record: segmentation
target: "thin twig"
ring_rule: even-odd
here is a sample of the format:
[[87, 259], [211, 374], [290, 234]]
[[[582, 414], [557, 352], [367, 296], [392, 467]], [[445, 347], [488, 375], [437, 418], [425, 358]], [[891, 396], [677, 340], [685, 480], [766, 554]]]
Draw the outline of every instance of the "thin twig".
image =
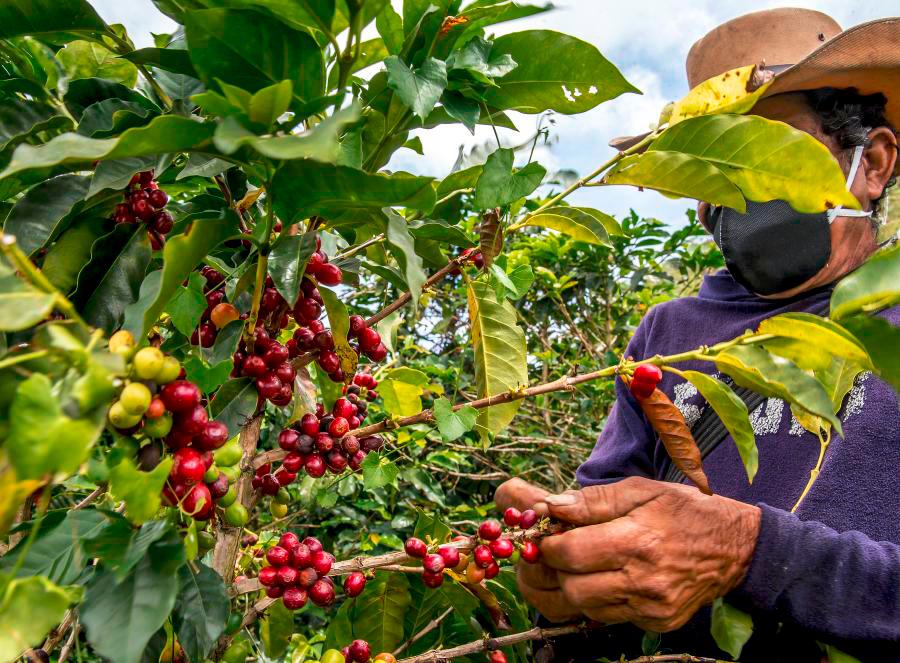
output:
[[731, 663], [720, 659], [696, 656], [685, 653], [683, 654], [675, 654], [647, 655], [626, 661], [623, 663]]
[[81, 629], [81, 624], [76, 621], [71, 631], [71, 633], [66, 643], [62, 648], [58, 659], [58, 663], [65, 663], [75, 644]]
[[393, 651], [393, 655], [397, 656], [410, 646], [422, 638], [440, 625], [442, 621], [454, 611], [454, 607], [452, 605], [440, 615], [432, 620], [422, 629], [406, 641]]
[[101, 495], [106, 491], [106, 484], [101, 484], [87, 496], [73, 507], [72, 510], [77, 510], [85, 508], [91, 504]]

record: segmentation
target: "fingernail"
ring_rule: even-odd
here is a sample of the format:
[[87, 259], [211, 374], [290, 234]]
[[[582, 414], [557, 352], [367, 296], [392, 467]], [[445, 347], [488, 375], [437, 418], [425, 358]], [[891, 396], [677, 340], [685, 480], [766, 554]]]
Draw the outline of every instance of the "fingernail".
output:
[[549, 495], [544, 498], [545, 502], [553, 506], [567, 506], [575, 504], [577, 501], [577, 495], [570, 493], [563, 494]]

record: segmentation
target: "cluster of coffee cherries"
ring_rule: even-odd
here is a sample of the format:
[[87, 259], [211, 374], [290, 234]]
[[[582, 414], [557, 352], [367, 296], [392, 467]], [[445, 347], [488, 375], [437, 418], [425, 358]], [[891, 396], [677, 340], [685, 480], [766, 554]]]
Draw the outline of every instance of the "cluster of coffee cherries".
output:
[[297, 373], [291, 363], [288, 348], [271, 337], [264, 327], [259, 326], [255, 329], [252, 342], [246, 342], [243, 338], [233, 356], [234, 366], [232, 377], [245, 376], [254, 379], [260, 402], [267, 400], [280, 407], [289, 405], [293, 397], [294, 380]]
[[[536, 542], [526, 539], [516, 542], [503, 534], [503, 525], [496, 519], [487, 519], [480, 524], [476, 538], [458, 536], [449, 544], [438, 545], [432, 552], [424, 540], [412, 536], [404, 543], [404, 550], [408, 556], [422, 560], [423, 569], [422, 580], [427, 587], [436, 588], [443, 584], [445, 568], [465, 575], [467, 582], [476, 584], [486, 579], [491, 579], [500, 573], [499, 561], [509, 560], [514, 563], [520, 559], [529, 563], [536, 563], [541, 556]], [[526, 530], [538, 522], [538, 515], [532, 510], [521, 511], [510, 507], [504, 513], [504, 522], [508, 528]], [[463, 554], [455, 544], [475, 544], [470, 554]]]
[[662, 378], [662, 371], [658, 366], [651, 364], [640, 364], [635, 369], [629, 385], [629, 390], [635, 398], [642, 400], [650, 397], [657, 387]]
[[149, 239], [153, 250], [161, 250], [165, 244], [165, 236], [171, 231], [174, 224], [173, 216], [165, 209], [170, 197], [161, 189], [153, 178], [153, 171], [143, 171], [132, 177], [125, 191], [125, 202], [117, 204], [111, 219], [117, 224], [132, 224], [141, 222], [146, 224]]
[[207, 305], [201, 317], [200, 323], [193, 333], [190, 339], [191, 344], [208, 348], [214, 345], [219, 331], [231, 322], [242, 317], [236, 307], [229, 303], [225, 302], [225, 293], [219, 286], [224, 280], [224, 276], [215, 268], [205, 265], [200, 272], [205, 279], [204, 293]]
[[[318, 319], [297, 317], [298, 326], [289, 344], [294, 343], [290, 349], [298, 354], [305, 352], [316, 352], [316, 362], [320, 369], [326, 373], [333, 382], [343, 382], [345, 378], [338, 355], [334, 350], [334, 339], [331, 331], [326, 329]], [[359, 315], [351, 315], [349, 319], [348, 340], [351, 346], [358, 354], [367, 356], [372, 362], [381, 362], [387, 357], [387, 350], [378, 331], [368, 326], [366, 319]], [[306, 300], [302, 300], [304, 312], [307, 308]], [[293, 309], [296, 315], [301, 302]], [[314, 309], [309, 309], [308, 314], [314, 313]]]
[[319, 403], [316, 413], [308, 413], [290, 427], [282, 430], [278, 437], [279, 447], [288, 452], [278, 470], [274, 472], [268, 463], [258, 468], [251, 484], [265, 495], [277, 496], [280, 489], [294, 482], [301, 469], [314, 478], [322, 477], [328, 470], [337, 475], [348, 468], [357, 472], [368, 452], [380, 450], [384, 444], [383, 436], [375, 435], [358, 438], [350, 432], [360, 426], [367, 414], [367, 403], [354, 393], [350, 393], [336, 400], [331, 413], [326, 415], [323, 406]]
[[[321, 607], [330, 607], [335, 601], [334, 583], [328, 575], [335, 560], [333, 555], [325, 551], [320, 541], [313, 537], [307, 537], [301, 542], [295, 534], [286, 531], [280, 538], [277, 544], [266, 551], [265, 558], [267, 564], [259, 570], [258, 579], [269, 598], [280, 598], [288, 610], [301, 609], [309, 600]], [[358, 597], [366, 585], [366, 576], [361, 572], [353, 572], [346, 577], [343, 584], [344, 593], [349, 597]]]

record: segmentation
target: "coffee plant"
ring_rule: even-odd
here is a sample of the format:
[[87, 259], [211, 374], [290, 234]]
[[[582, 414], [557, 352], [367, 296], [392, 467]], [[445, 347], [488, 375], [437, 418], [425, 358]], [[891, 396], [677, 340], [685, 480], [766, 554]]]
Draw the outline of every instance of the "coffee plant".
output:
[[582, 177], [558, 178], [523, 151], [491, 143], [483, 161], [432, 179], [387, 168], [397, 149], [420, 149], [419, 133], [450, 124], [515, 128], [533, 115], [582, 113], [635, 89], [593, 45], [555, 31], [526, 30], [493, 37], [492, 26], [549, 9], [501, 0], [406, 0], [399, 11], [388, 1], [154, 0], [180, 27], [137, 50], [121, 25], [106, 24], [86, 0], [10, 0], [0, 5], [0, 521], [0, 659], [160, 661], [275, 659], [396, 663], [483, 656], [496, 663], [528, 658], [528, 642], [592, 628], [582, 623], [538, 629], [516, 590], [513, 564], [539, 561], [541, 538], [566, 526], [523, 511], [493, 512], [490, 481], [536, 473], [559, 488], [567, 487], [612, 401], [615, 378], [629, 384], [673, 458], [702, 489], [709, 490], [676, 409], [655, 386], [664, 370], [690, 380], [728, 426], [752, 481], [758, 457], [746, 407], [723, 381], [678, 366], [687, 359], [711, 363], [738, 384], [783, 399], [824, 444], [841, 429], [836, 414], [856, 374], [869, 369], [898, 387], [897, 331], [872, 313], [900, 301], [898, 249], [884, 250], [834, 288], [829, 318], [784, 314], [719, 345], [638, 361], [621, 355], [628, 335], [649, 305], [692, 292], [703, 273], [722, 264], [692, 216], [680, 231], [634, 214], [621, 220], [565, 199], [583, 186], [630, 185], [744, 210], [746, 200], [786, 199], [801, 213], [857, 204], [837, 163], [820, 143], [786, 125], [746, 114], [761, 93], [749, 67], [702, 85], [661, 111], [659, 123], [646, 137]]

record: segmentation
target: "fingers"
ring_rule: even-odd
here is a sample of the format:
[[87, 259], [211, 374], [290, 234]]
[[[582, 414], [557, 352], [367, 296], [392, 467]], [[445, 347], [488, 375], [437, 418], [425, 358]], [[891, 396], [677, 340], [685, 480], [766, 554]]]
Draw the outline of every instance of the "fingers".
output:
[[519, 567], [518, 581], [519, 589], [523, 597], [531, 605], [536, 608], [541, 615], [553, 622], [566, 622], [579, 618], [581, 614], [566, 598], [562, 591], [558, 589], [547, 590], [536, 588], [522, 581], [522, 566]]
[[549, 590], [560, 589], [560, 584], [556, 570], [542, 563], [531, 564], [523, 562], [520, 562], [517, 567], [518, 576], [520, 581], [536, 589]]
[[523, 510], [531, 508], [549, 494], [546, 490], [521, 479], [514, 478], [502, 483], [495, 493], [495, 504], [501, 511], [511, 507]]
[[571, 491], [558, 495], [548, 495], [542, 499], [547, 505], [551, 516], [577, 526], [588, 525], [607, 522], [621, 517], [658, 496], [664, 483], [637, 477], [630, 477], [612, 484], [589, 486], [579, 491]]
[[568, 602], [586, 616], [593, 620], [606, 624], [612, 624], [632, 621], [635, 617], [634, 611], [629, 604], [629, 581], [627, 575], [620, 570], [583, 575], [560, 573], [558, 577], [562, 586], [562, 592]]
[[570, 573], [589, 573], [601, 571], [610, 571], [624, 567], [630, 558], [640, 553], [638, 547], [644, 539], [641, 529], [629, 519], [622, 519], [613, 522], [581, 527], [542, 539], [540, 545], [543, 563], [559, 571]]

